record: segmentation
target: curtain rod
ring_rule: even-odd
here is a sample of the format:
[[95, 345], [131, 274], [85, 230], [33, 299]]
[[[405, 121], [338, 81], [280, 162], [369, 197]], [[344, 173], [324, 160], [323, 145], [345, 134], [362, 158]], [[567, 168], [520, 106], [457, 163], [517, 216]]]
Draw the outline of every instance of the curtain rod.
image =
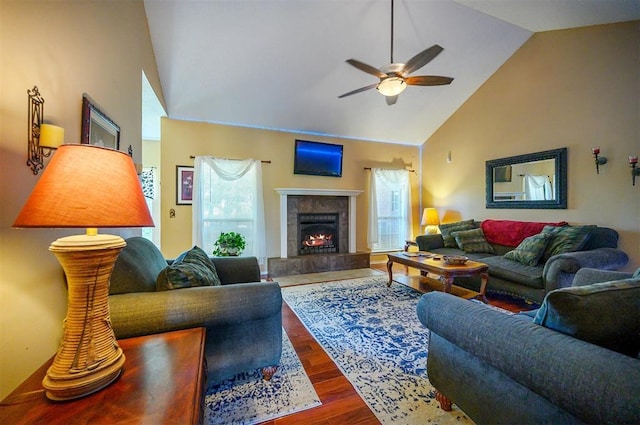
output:
[[[409, 169], [405, 171], [415, 173], [417, 172], [413, 169]], [[383, 169], [386, 170], [405, 170], [401, 168], [397, 169]], [[364, 167], [364, 170], [370, 170], [373, 168], [369, 167]]]
[[[261, 163], [265, 163], [270, 164], [271, 162], [271, 160], [261, 160]], [[218, 159], [233, 160], [239, 160], [241, 159], [224, 158], [220, 158]], [[192, 155], [191, 154], [190, 159], [195, 159], [196, 157]]]

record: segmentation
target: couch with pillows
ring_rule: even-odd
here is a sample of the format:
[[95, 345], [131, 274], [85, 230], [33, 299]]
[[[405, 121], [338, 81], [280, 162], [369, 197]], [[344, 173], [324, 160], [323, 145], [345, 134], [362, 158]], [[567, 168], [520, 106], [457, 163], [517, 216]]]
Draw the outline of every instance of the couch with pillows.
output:
[[477, 302], [471, 302], [442, 292], [432, 292], [422, 296], [417, 307], [418, 320], [429, 329], [427, 371], [429, 380], [437, 390], [436, 397], [443, 409], [448, 410], [453, 402], [478, 424], [571, 424], [575, 423], [612, 424], [640, 424], [640, 268], [635, 274], [584, 268], [577, 271], [573, 287], [554, 290], [548, 293], [539, 309], [515, 315], [503, 312]]
[[259, 266], [256, 257], [209, 257], [200, 247], [194, 247], [173, 260], [166, 260], [155, 245], [144, 238], [134, 237], [126, 240], [127, 245], [120, 254], [115, 264], [111, 278], [109, 302], [111, 320], [116, 338], [125, 338], [202, 326], [206, 328], [205, 352], [208, 369], [209, 382], [216, 383], [242, 372], [260, 369], [265, 379], [270, 379], [279, 364], [282, 350], [282, 298], [279, 284], [275, 282], [261, 282]]
[[[584, 267], [608, 270], [618, 270], [628, 263], [628, 255], [617, 248], [618, 233], [613, 229], [591, 225], [572, 226], [564, 222], [549, 223], [506, 220], [486, 220], [479, 222], [472, 219], [440, 225], [440, 234], [417, 236], [416, 241], [419, 250], [444, 255], [463, 255], [488, 265], [489, 279], [486, 290], [518, 296], [539, 304], [549, 291], [570, 286], [577, 271]], [[457, 278], [454, 284], [478, 291], [480, 285], [480, 278]]]

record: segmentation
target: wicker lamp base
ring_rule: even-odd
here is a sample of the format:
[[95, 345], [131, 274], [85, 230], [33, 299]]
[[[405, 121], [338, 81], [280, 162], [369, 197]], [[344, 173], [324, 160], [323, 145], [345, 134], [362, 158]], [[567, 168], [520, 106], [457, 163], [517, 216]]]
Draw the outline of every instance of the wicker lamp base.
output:
[[52, 243], [49, 249], [56, 255], [66, 274], [68, 289], [68, 306], [64, 326], [63, 338], [52, 365], [48, 370], [43, 382], [47, 397], [52, 400], [69, 400], [85, 396], [98, 391], [111, 383], [119, 376], [125, 361], [125, 357], [117, 342], [111, 326], [108, 301], [109, 281], [114, 264], [121, 250], [126, 244], [120, 236], [102, 235], [82, 235], [62, 238]]

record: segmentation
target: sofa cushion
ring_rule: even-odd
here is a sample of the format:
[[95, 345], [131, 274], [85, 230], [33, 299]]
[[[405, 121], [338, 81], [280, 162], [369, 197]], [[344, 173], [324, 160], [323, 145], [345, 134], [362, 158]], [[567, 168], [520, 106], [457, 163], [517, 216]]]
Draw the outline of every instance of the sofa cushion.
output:
[[639, 318], [640, 304], [640, 280], [635, 278], [621, 280], [576, 287], [563, 288], [549, 292], [534, 319], [535, 323], [546, 327], [604, 347], [621, 353], [636, 357], [640, 351], [640, 322]]
[[495, 220], [487, 219], [482, 222], [481, 227], [488, 242], [492, 244], [496, 244], [513, 247], [517, 247], [525, 238], [535, 235], [541, 232], [545, 226], [559, 226], [566, 225], [566, 222], [549, 223], [537, 222], [516, 221], [512, 220]]
[[159, 273], [167, 266], [167, 262], [158, 248], [150, 241], [141, 237], [133, 237], [126, 239], [127, 246], [120, 253], [116, 261], [111, 275], [109, 292], [111, 295], [136, 292], [156, 292], [156, 279]]
[[191, 250], [187, 251], [179, 256], [172, 264], [164, 268], [158, 275], [156, 283], [156, 287], [158, 291], [200, 286], [218, 286], [221, 284], [216, 271], [215, 267], [204, 251], [195, 245]]
[[506, 253], [503, 257], [510, 260], [516, 261], [525, 265], [532, 266], [536, 266], [539, 262], [545, 251], [545, 249], [553, 238], [552, 234], [544, 233], [540, 233], [526, 238], [514, 249]]
[[441, 224], [439, 227], [444, 243], [444, 247], [449, 248], [458, 248], [458, 245], [452, 233], [454, 232], [475, 229], [473, 218], [469, 220], [461, 221], [453, 223]]
[[491, 287], [491, 276], [524, 285], [532, 288], [541, 289], [544, 287], [543, 278], [542, 276], [544, 267], [542, 265], [534, 266], [528, 266], [512, 260], [506, 259], [502, 256], [489, 256], [479, 261], [489, 265], [488, 271], [490, 276], [489, 283]]
[[471, 229], [473, 230], [457, 231], [451, 233], [459, 247], [466, 253], [488, 253], [493, 254], [495, 253], [493, 248], [486, 240], [483, 232], [481, 228]]
[[542, 258], [545, 262], [552, 256], [568, 252], [573, 252], [581, 250], [586, 243], [590, 236], [590, 231], [596, 227], [594, 226], [565, 226], [554, 228], [550, 226], [546, 226], [541, 233], [546, 234], [551, 234], [552, 238], [545, 250]]

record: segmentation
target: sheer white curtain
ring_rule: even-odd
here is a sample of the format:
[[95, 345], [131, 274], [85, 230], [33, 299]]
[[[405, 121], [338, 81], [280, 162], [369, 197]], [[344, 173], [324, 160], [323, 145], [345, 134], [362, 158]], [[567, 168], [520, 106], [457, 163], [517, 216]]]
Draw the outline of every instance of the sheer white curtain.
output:
[[261, 161], [252, 159], [232, 160], [200, 156], [195, 158], [193, 205], [193, 243], [203, 248], [206, 252], [211, 253], [215, 242], [221, 232], [233, 231], [244, 235], [247, 241], [247, 245], [242, 255], [257, 257], [260, 263], [264, 264], [266, 255], [265, 240], [264, 210], [262, 188]]
[[410, 189], [409, 170], [390, 170], [373, 168], [371, 172], [370, 191], [370, 200], [367, 241], [370, 249], [374, 251], [393, 250], [402, 249], [406, 240], [411, 239], [412, 235], [411, 193]]

